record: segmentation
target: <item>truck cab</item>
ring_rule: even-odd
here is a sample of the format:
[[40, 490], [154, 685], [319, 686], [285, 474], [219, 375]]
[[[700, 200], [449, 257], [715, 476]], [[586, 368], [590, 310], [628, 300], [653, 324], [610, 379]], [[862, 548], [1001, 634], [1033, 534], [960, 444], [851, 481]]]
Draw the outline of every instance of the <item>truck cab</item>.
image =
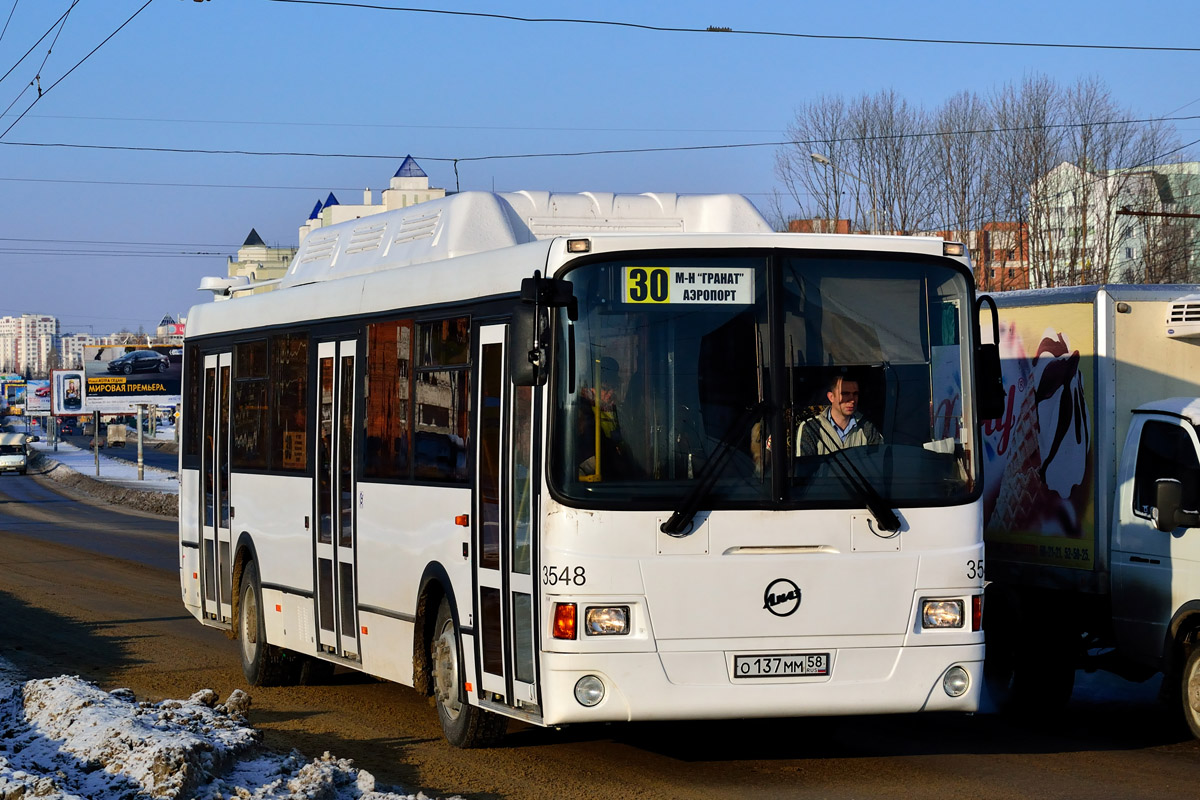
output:
[[[1196, 648], [1200, 625], [1200, 490], [1200, 398], [1171, 398], [1142, 405], [1134, 409], [1119, 465], [1118, 491], [1114, 495], [1111, 576], [1114, 639], [1125, 656], [1165, 673], [1168, 687], [1189, 675], [1188, 693], [1200, 699], [1200, 648]], [[1183, 710], [1190, 726], [1200, 736], [1200, 709], [1189, 701]], [[1175, 488], [1174, 498], [1168, 503], [1159, 497], [1164, 483]]]
[[0, 433], [0, 472], [18, 472], [26, 475], [28, 464], [28, 442], [32, 439], [25, 434], [15, 433]]

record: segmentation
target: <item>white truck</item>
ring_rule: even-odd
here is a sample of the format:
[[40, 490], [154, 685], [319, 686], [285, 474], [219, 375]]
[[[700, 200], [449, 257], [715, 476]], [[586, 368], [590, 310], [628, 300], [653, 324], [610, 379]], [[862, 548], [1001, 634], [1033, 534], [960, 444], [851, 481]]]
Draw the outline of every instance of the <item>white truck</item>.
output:
[[1178, 704], [1194, 736], [1200, 737], [1200, 477], [1200, 285], [1108, 285], [994, 294], [1000, 317], [999, 343], [1007, 402], [1004, 416], [985, 423], [984, 514], [988, 587], [985, 606], [989, 687], [999, 702], [1028, 710], [1047, 710], [1064, 703], [1072, 691], [1075, 669], [1106, 669], [1136, 681], [1163, 672], [1163, 697]]
[[28, 467], [28, 442], [34, 438], [25, 434], [0, 432], [0, 473], [7, 472], [18, 472], [25, 475]]

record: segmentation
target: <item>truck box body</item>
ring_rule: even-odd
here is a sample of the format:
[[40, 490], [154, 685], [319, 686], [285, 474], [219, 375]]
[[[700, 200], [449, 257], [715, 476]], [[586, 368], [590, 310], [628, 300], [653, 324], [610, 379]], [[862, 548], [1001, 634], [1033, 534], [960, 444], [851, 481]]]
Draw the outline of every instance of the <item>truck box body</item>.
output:
[[984, 511], [989, 579], [1015, 584], [1108, 594], [1109, 586], [1113, 500], [1118, 489], [1118, 471], [1134, 407], [1165, 398], [1200, 396], [1200, 324], [1192, 335], [1185, 325], [1169, 325], [1172, 310], [1187, 304], [1186, 295], [1200, 294], [1200, 286], [1106, 285], [1001, 293], [993, 296], [999, 308], [1002, 364], [1007, 402], [1004, 417], [985, 423], [985, 470]]

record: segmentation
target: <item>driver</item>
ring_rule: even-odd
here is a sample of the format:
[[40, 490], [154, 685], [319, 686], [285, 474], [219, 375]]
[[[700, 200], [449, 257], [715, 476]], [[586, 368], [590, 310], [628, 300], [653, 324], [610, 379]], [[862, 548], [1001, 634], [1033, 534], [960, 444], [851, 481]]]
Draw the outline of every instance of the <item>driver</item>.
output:
[[829, 404], [814, 417], [804, 420], [797, 429], [797, 456], [808, 456], [829, 454], [834, 451], [858, 446], [883, 444], [883, 438], [873, 423], [866, 419], [858, 412], [859, 388], [857, 381], [838, 375], [829, 381], [827, 395]]

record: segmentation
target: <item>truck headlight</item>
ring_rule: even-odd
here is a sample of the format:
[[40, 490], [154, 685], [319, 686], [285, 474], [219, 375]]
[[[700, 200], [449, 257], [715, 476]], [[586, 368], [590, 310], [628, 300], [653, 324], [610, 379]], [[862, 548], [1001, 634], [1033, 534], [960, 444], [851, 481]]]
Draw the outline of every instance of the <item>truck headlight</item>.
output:
[[922, 627], [926, 629], [937, 628], [962, 628], [964, 623], [964, 606], [962, 600], [924, 600], [922, 606]]
[[588, 636], [609, 635], [624, 635], [629, 633], [629, 606], [612, 606], [610, 607], [587, 607], [585, 613], [585, 629]]

